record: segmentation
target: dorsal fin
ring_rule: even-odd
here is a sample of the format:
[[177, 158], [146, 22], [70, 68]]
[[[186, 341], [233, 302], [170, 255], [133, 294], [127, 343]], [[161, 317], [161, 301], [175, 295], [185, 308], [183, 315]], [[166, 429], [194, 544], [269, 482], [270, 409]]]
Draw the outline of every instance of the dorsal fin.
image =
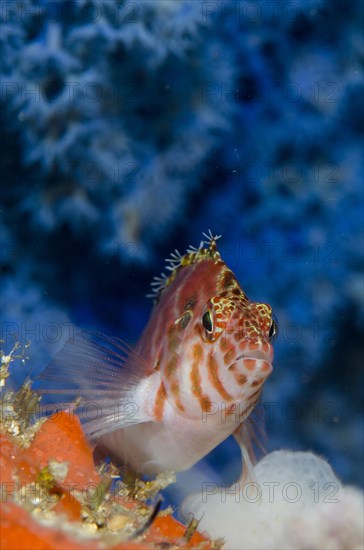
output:
[[202, 233], [206, 240], [201, 240], [199, 246], [196, 248], [191, 245], [187, 248], [186, 252], [183, 256], [177, 249], [172, 253], [170, 258], [165, 258], [167, 273], [162, 272], [160, 276], [155, 277], [151, 283], [152, 291], [147, 297], [152, 298], [155, 302], [159, 301], [164, 290], [175, 278], [180, 268], [182, 268], [208, 258], [220, 259], [220, 255], [217, 249], [216, 241], [222, 236], [220, 235], [215, 235], [215, 237], [209, 228], [208, 233]]

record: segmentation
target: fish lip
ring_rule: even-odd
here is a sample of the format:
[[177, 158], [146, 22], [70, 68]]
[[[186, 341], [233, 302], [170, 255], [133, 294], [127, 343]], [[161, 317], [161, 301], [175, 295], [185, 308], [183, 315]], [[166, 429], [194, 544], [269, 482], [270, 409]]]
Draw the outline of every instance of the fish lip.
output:
[[234, 366], [232, 365], [237, 365], [243, 363], [244, 365], [244, 360], [254, 360], [261, 363], [262, 365], [263, 361], [266, 365], [269, 365], [269, 368], [265, 367], [266, 371], [265, 372], [265, 377], [271, 373], [273, 369], [273, 358], [269, 353], [261, 351], [253, 350], [251, 352], [247, 352], [239, 355], [232, 364], [228, 367], [228, 371]]
[[248, 351], [241, 354], [235, 359], [235, 362], [246, 359], [257, 360], [264, 360], [270, 363], [271, 363], [271, 357], [269, 353], [258, 350], [251, 350], [253, 351]]

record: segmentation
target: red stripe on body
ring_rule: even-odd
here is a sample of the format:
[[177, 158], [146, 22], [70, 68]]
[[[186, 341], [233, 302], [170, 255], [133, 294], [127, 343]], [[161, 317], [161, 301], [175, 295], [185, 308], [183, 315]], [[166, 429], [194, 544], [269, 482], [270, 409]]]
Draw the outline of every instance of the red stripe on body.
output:
[[220, 379], [218, 373], [218, 365], [216, 360], [211, 353], [208, 358], [208, 373], [209, 379], [213, 386], [221, 396], [226, 400], [232, 400], [233, 396], [227, 392]]
[[193, 356], [195, 357], [190, 374], [191, 385], [192, 389], [192, 394], [199, 400], [201, 407], [202, 411], [206, 412], [210, 411], [212, 403], [210, 398], [205, 394], [203, 394], [201, 383], [201, 376], [199, 370], [199, 366], [203, 353], [202, 347], [196, 344], [193, 349]]
[[163, 417], [164, 410], [164, 406], [167, 398], [165, 388], [163, 382], [161, 382], [156, 395], [154, 406], [154, 415], [156, 419], [158, 422], [162, 421]]

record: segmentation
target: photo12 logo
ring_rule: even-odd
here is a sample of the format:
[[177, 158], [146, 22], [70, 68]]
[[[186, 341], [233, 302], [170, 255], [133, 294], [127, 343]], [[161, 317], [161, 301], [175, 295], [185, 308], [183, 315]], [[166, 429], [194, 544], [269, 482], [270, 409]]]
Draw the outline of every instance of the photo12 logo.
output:
[[312, 502], [336, 503], [339, 502], [336, 496], [340, 489], [340, 485], [336, 482], [327, 482], [321, 486], [318, 482], [306, 483], [291, 481], [284, 483], [276, 481], [265, 481], [261, 483], [254, 482], [246, 483], [236, 483], [232, 486], [228, 486], [223, 483], [203, 482], [201, 495], [203, 504], [213, 497], [218, 498], [220, 502], [224, 503], [233, 501], [239, 503], [244, 501], [248, 503], [257, 503], [263, 499], [267, 503], [275, 503], [282, 501], [292, 504], [297, 503], [307, 498], [307, 491], [309, 491]]

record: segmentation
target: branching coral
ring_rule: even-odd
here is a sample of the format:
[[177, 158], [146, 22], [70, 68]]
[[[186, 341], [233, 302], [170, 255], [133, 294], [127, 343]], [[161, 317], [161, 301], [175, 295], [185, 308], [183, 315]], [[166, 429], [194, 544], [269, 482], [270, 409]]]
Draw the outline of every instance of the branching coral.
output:
[[[88, 225], [99, 243], [135, 241], [142, 245], [161, 234], [175, 220], [188, 193], [197, 183], [197, 170], [216, 140], [216, 133], [227, 128], [231, 100], [222, 105], [216, 95], [204, 93], [205, 83], [231, 80], [233, 72], [227, 48], [220, 40], [206, 39], [209, 25], [201, 20], [200, 2], [120, 3], [106, 1], [101, 2], [53, 3], [54, 14], [46, 2], [35, 9], [31, 1], [15, 2], [4, 11], [5, 23], [4, 54], [12, 60], [4, 69], [3, 98], [11, 115], [13, 127], [22, 129], [22, 164], [34, 167], [39, 177], [31, 194], [26, 193], [30, 183], [25, 181], [18, 188], [19, 208], [30, 215], [40, 231], [51, 231], [65, 223]], [[104, 226], [102, 233], [97, 230], [102, 219]]]

